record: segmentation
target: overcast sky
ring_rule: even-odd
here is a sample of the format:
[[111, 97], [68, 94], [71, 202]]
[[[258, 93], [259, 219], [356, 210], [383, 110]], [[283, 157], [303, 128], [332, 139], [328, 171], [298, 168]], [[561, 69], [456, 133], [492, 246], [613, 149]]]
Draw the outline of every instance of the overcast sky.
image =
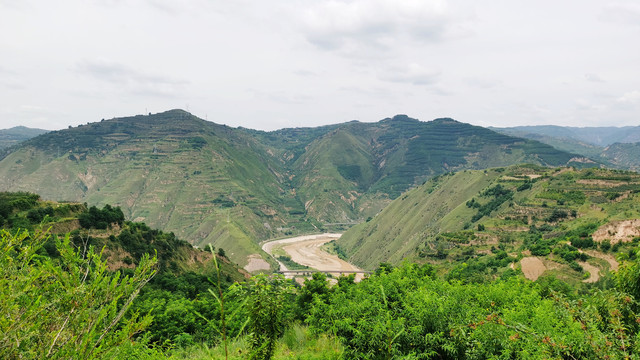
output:
[[611, 126], [640, 125], [640, 1], [547, 0], [433, 1], [376, 0], [322, 1], [299, 0], [0, 0], [0, 129], [21, 125], [54, 130], [98, 120], [181, 108], [212, 122], [265, 130], [345, 122], [350, 120], [375, 121], [401, 113], [425, 121], [444, 116], [482, 126], [506, 126], [548, 124], [572, 126]]

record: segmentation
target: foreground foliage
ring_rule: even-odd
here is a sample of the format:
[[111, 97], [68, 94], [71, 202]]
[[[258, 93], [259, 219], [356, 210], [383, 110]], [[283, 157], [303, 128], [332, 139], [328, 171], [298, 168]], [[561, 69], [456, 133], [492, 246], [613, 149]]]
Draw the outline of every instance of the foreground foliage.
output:
[[484, 284], [467, 284], [438, 280], [426, 269], [413, 264], [406, 264], [387, 273], [382, 273], [352, 286], [336, 288], [327, 302], [316, 301], [307, 320], [315, 332], [332, 334], [343, 340], [348, 359], [382, 359], [404, 357], [419, 359], [475, 359], [498, 358], [545, 359], [552, 358], [565, 359], [630, 358], [637, 347], [637, 303], [630, 294], [615, 289], [596, 291], [591, 295], [573, 299], [552, 292], [548, 297], [542, 296], [537, 284], [513, 277], [505, 281], [496, 281]]
[[119, 346], [129, 342], [132, 337], [152, 322], [150, 317], [131, 314], [127, 322], [119, 322], [140, 290], [155, 273], [155, 260], [145, 256], [131, 276], [122, 276], [120, 272], [110, 273], [100, 253], [91, 248], [73, 248], [68, 237], [55, 239], [60, 257], [54, 260], [37, 254], [48, 238], [47, 232], [17, 232], [12, 234], [5, 230], [0, 230], [0, 266], [3, 275], [0, 280], [0, 359], [92, 359], [104, 356]]

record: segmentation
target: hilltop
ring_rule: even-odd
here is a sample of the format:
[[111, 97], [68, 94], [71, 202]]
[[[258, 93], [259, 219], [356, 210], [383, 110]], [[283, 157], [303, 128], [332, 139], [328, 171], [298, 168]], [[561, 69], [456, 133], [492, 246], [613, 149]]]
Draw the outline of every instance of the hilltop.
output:
[[7, 129], [0, 129], [0, 150], [13, 146], [21, 142], [37, 136], [48, 132], [48, 130], [38, 129], [21, 126], [11, 128]]
[[262, 240], [304, 233], [341, 230], [376, 214], [404, 191], [440, 174], [465, 169], [475, 169], [529, 162], [545, 166], [593, 166], [597, 164], [583, 157], [557, 150], [540, 142], [512, 137], [450, 119], [441, 119], [425, 122], [400, 115], [373, 123], [352, 122], [314, 128], [286, 129], [270, 132], [228, 127], [203, 120], [181, 110], [172, 110], [163, 113], [111, 119], [45, 134], [23, 142], [0, 160], [0, 190], [38, 192], [44, 199], [77, 201], [99, 206], [108, 204], [121, 207], [126, 218], [171, 232], [197, 246], [209, 244], [224, 248], [231, 259], [243, 265], [256, 256], [265, 256], [257, 243]]
[[374, 218], [347, 231], [336, 244], [355, 265], [372, 269], [382, 262], [397, 264], [404, 260], [430, 263], [438, 266], [444, 272], [452, 272], [451, 276], [494, 277], [514, 269], [527, 271], [528, 262], [533, 261], [541, 270], [535, 277], [541, 274], [554, 274], [566, 280], [579, 281], [592, 275], [592, 281], [616, 267], [614, 256], [640, 239], [640, 206], [638, 200], [640, 192], [640, 174], [621, 170], [558, 168], [552, 169], [531, 165], [518, 165], [505, 168], [495, 168], [481, 171], [469, 170], [441, 175], [416, 188], [405, 193]]

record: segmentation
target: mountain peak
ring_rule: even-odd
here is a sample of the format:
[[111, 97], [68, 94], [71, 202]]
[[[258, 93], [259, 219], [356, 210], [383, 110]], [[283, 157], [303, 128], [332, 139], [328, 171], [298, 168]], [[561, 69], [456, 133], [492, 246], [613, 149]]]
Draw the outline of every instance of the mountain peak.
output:
[[432, 122], [437, 123], [453, 123], [460, 124], [462, 123], [458, 121], [451, 118], [445, 117], [447, 118], [437, 118], [433, 120], [432, 121]]
[[398, 114], [390, 118], [386, 118], [380, 121], [382, 123], [403, 123], [410, 122], [412, 123], [419, 122], [419, 120], [410, 117], [404, 114]]

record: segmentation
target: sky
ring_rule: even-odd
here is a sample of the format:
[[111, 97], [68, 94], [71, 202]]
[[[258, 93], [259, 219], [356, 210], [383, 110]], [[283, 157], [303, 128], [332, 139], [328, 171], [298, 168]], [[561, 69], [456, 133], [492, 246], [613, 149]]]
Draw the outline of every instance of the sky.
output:
[[160, 112], [178, 108], [215, 123], [265, 130], [339, 123], [354, 120], [373, 122], [402, 113], [424, 121], [447, 116], [473, 125], [505, 127], [523, 125], [606, 126], [640, 126], [640, 1], [551, 0], [440, 0], [277, 0], [261, 1], [233, 0], [0, 0], [0, 129], [21, 125], [52, 130], [118, 117]]

